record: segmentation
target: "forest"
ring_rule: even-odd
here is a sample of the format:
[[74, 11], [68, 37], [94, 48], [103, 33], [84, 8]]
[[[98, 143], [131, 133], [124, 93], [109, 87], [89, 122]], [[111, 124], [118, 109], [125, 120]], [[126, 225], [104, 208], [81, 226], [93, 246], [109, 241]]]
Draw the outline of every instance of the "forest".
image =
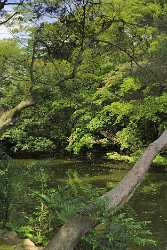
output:
[[0, 250], [35, 250], [39, 249], [56, 250], [143, 250], [153, 249], [165, 250], [167, 246], [165, 239], [167, 215], [164, 211], [167, 204], [167, 186], [166, 182], [167, 164], [167, 0], [162, 0], [0, 0], [0, 204]]

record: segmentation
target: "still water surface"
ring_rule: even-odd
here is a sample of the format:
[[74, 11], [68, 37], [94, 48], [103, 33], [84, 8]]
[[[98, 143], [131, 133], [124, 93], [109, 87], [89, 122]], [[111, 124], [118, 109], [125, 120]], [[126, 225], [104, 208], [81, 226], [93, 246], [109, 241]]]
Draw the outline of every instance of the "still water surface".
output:
[[[45, 160], [41, 161], [29, 160], [18, 160], [13, 164], [11, 173], [9, 176], [12, 187], [11, 188], [11, 202], [16, 202], [15, 208], [20, 214], [20, 221], [21, 219], [21, 214], [24, 214], [24, 206], [31, 211], [31, 203], [26, 195], [29, 192], [36, 187], [37, 190], [41, 188], [45, 182], [44, 188], [46, 188], [46, 182], [49, 187], [54, 187], [58, 184], [64, 182], [67, 177], [67, 173], [69, 169], [78, 171], [80, 177], [84, 179], [85, 182], [91, 183], [99, 187], [105, 187], [109, 188], [117, 184], [127, 172], [126, 167], [121, 164], [113, 164], [105, 162], [85, 162], [66, 160]], [[153, 233], [154, 238], [160, 243], [156, 248], [151, 248], [154, 250], [167, 250], [167, 172], [163, 171], [150, 171], [141, 187], [136, 192], [129, 204], [135, 211], [141, 220], [151, 221], [150, 228]], [[18, 214], [13, 210], [12, 220], [17, 219], [18, 221]]]

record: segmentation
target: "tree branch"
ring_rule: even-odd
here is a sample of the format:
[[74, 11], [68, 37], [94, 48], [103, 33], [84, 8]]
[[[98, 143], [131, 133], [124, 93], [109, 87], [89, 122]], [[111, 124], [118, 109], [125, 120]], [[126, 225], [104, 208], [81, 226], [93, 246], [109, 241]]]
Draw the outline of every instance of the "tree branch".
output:
[[157, 74], [146, 66], [147, 65], [140, 65], [142, 64], [138, 63], [137, 58], [126, 49], [121, 47], [119, 44], [115, 44], [109, 41], [102, 40], [98, 40], [98, 39], [95, 41], [107, 44], [111, 46], [112, 47], [114, 47], [121, 51], [123, 53], [127, 55], [131, 60], [132, 63], [133, 61], [136, 65], [137, 66], [142, 70], [147, 73], [149, 73], [151, 77], [154, 77], [154, 79], [158, 79], [157, 76]]
[[7, 111], [2, 113], [0, 117], [0, 132], [2, 132], [8, 128], [16, 123], [17, 119], [19, 116], [22, 110], [35, 104], [35, 100], [34, 100], [31, 98], [28, 99], [24, 101], [22, 101], [15, 107]]
[[7, 5], [17, 5], [18, 6], [23, 4], [24, 2], [24, 0], [20, 0], [19, 2], [15, 1], [17, 2], [8, 2], [8, 0], [6, 0], [2, 1], [4, 2], [0, 1], [0, 10], [5, 9], [3, 8]]
[[0, 21], [0, 25], [2, 25], [6, 23], [12, 19], [17, 13], [18, 15], [18, 12], [13, 13], [10, 17], [9, 17], [5, 20], [1, 22]]
[[33, 43], [32, 54], [31, 62], [30, 67], [30, 85], [28, 91], [28, 96], [29, 96], [26, 100], [22, 101], [17, 105], [13, 108], [7, 111], [3, 112], [2, 113], [0, 116], [0, 132], [2, 132], [4, 131], [15, 124], [22, 110], [29, 107], [34, 105], [36, 102], [34, 95], [32, 90], [34, 82], [34, 65], [35, 61], [36, 45], [37, 40], [36, 39], [36, 34], [35, 34]]
[[144, 69], [144, 67], [137, 62], [136, 58], [132, 55], [131, 54], [127, 49], [121, 47], [120, 45], [112, 43], [113, 42], [102, 40], [97, 40], [97, 42], [99, 42], [104, 43], [116, 48], [128, 56], [139, 68]]

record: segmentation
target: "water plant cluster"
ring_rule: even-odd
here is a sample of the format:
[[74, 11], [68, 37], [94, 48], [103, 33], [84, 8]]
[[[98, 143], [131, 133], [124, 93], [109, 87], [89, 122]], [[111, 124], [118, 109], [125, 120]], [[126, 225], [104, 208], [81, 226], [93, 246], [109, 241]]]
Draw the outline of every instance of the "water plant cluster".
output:
[[[18, 176], [18, 172], [20, 171], [20, 167], [17, 162], [5, 161], [0, 164], [1, 173], [0, 171], [1, 189], [0, 190], [1, 204], [0, 210], [1, 224], [1, 228], [16, 231], [21, 238], [29, 238], [38, 245], [45, 246], [54, 233], [59, 229], [61, 225], [68, 222], [71, 218], [77, 214], [83, 213], [92, 202], [96, 204], [97, 208], [92, 215], [87, 213], [87, 216], [93, 216], [98, 218], [98, 226], [81, 239], [76, 249], [101, 249], [105, 250], [114, 248], [119, 250], [130, 249], [129, 247], [134, 245], [139, 246], [155, 246], [156, 242], [152, 239], [152, 235], [147, 225], [147, 222], [140, 222], [135, 215], [126, 209], [113, 216], [105, 209], [107, 201], [99, 198], [105, 190], [104, 188], [99, 188], [83, 181], [79, 176], [76, 171], [68, 171], [67, 178], [63, 184], [49, 183], [49, 178], [46, 165], [41, 163], [24, 166], [22, 174]], [[32, 173], [34, 174], [32, 179]]]

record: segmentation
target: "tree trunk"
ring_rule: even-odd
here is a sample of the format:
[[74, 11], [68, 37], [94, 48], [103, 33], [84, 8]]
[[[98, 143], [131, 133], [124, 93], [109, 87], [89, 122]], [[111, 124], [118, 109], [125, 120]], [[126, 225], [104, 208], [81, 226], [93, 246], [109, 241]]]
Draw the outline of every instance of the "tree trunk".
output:
[[[34, 102], [33, 98], [29, 98], [28, 100], [22, 101], [17, 105], [13, 108], [7, 111], [3, 112], [2, 113], [0, 116], [0, 133], [4, 132], [7, 129], [11, 126], [12, 126], [16, 123], [17, 119], [19, 116], [22, 110], [35, 104], [35, 100]], [[3, 151], [2, 145], [0, 143], [0, 160], [10, 160], [11, 158], [7, 153]]]
[[[134, 166], [116, 187], [102, 196], [102, 198], [107, 198], [108, 202], [107, 203], [107, 209], [113, 213], [117, 210], [129, 200], [138, 186], [140, 185], [153, 160], [157, 153], [159, 153], [167, 144], [167, 130], [165, 130], [161, 136], [155, 141], [148, 146], [143, 155], [137, 162]], [[79, 241], [82, 236], [86, 233], [92, 228], [97, 225], [97, 221], [89, 216], [77, 216], [71, 219], [68, 223], [64, 224], [58, 232], [53, 238], [45, 249], [46, 250], [73, 250]], [[93, 205], [89, 207], [84, 211], [84, 214], [88, 214], [97, 208]]]
[[0, 132], [2, 132], [6, 130], [7, 128], [13, 125], [14, 125], [22, 110], [35, 104], [34, 100], [31, 98], [28, 99], [24, 101], [21, 101], [18, 105], [11, 109], [5, 112], [4, 111], [0, 117]]

